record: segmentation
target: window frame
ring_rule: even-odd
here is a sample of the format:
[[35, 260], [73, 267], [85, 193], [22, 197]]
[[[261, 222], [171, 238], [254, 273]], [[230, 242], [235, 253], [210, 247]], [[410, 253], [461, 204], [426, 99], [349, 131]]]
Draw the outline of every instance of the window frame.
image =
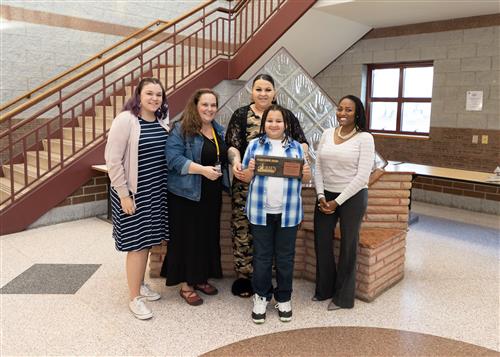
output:
[[[432, 97], [403, 97], [404, 71], [407, 68], [430, 67], [434, 67], [433, 61], [415, 61], [413, 62], [381, 63], [367, 65], [366, 109], [367, 125], [371, 133], [374, 133], [413, 136], [429, 136], [430, 129], [426, 132], [421, 132], [405, 131], [401, 130], [402, 124], [402, 111], [404, 103], [431, 103], [431, 114], [432, 112]], [[373, 71], [379, 69], [393, 69], [395, 68], [399, 68], [399, 78], [398, 97], [372, 97], [372, 91]], [[391, 130], [371, 129], [371, 102], [388, 102], [397, 103], [396, 130]]]

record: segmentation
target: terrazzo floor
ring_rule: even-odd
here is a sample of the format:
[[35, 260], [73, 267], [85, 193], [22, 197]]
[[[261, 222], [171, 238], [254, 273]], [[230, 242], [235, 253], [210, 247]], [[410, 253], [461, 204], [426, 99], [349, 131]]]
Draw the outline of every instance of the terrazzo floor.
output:
[[[254, 325], [250, 318], [251, 300], [234, 297], [230, 292], [231, 278], [212, 282], [221, 290], [219, 295], [205, 298], [205, 303], [197, 308], [189, 306], [178, 296], [178, 287], [165, 287], [163, 279], [149, 279], [150, 285], [162, 293], [162, 299], [151, 304], [156, 317], [148, 321], [140, 321], [132, 317], [127, 308], [127, 290], [124, 269], [124, 254], [114, 250], [110, 224], [97, 218], [88, 219], [38, 228], [0, 238], [0, 288], [35, 264], [97, 264], [101, 265], [75, 294], [0, 294], [1, 346], [0, 355], [130, 355], [195, 356], [248, 338], [278, 332], [317, 327], [374, 327], [422, 333], [460, 341], [499, 351], [500, 263], [500, 217], [423, 204], [414, 203], [412, 209], [419, 217], [419, 221], [410, 227], [407, 242], [405, 278], [370, 304], [357, 301], [354, 310], [326, 311], [327, 302], [311, 302], [313, 283], [302, 280], [295, 280], [293, 297], [294, 319], [289, 323], [280, 322], [275, 311], [269, 306], [267, 322], [262, 325]], [[300, 354], [289, 350], [282, 355]], [[341, 341], [327, 341], [324, 343], [341, 343]]]

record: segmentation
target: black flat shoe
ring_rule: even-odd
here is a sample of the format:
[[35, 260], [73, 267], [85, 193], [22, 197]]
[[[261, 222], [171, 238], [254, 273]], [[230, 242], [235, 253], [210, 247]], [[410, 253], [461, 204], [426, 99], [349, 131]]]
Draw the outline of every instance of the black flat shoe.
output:
[[328, 304], [327, 310], [330, 311], [342, 309], [343, 308], [335, 304], [333, 300], [331, 302], [330, 300], [329, 306]]
[[330, 298], [320, 298], [316, 295], [314, 295], [311, 299], [311, 301], [315, 301], [316, 302], [320, 301], [324, 301]]
[[244, 298], [248, 298], [252, 296], [253, 296], [253, 290], [252, 286], [251, 281], [250, 279], [242, 278], [238, 278], [233, 282], [231, 290], [233, 295], [238, 296]]

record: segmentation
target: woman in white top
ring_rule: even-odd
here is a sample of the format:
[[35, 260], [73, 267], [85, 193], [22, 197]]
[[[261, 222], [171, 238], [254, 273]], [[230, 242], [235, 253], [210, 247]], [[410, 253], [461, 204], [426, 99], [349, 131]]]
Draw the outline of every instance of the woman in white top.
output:
[[[372, 135], [367, 132], [365, 112], [362, 102], [357, 96], [348, 95], [340, 99], [336, 115], [340, 126], [325, 130], [321, 138], [317, 152], [315, 182], [318, 201], [314, 216], [314, 225], [316, 260], [316, 286], [313, 301], [332, 299], [327, 309], [353, 308], [355, 292], [356, 258], [360, 227], [367, 205], [368, 196], [367, 186], [374, 160], [374, 141]], [[341, 236], [339, 261], [336, 268], [333, 250], [333, 236], [336, 224], [339, 219]]]

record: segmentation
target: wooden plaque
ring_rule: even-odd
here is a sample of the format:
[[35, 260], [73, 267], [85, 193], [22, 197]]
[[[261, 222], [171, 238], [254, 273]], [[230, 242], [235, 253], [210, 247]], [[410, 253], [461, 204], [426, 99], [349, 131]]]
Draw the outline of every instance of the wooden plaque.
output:
[[304, 159], [272, 156], [256, 155], [255, 158], [255, 174], [265, 176], [283, 177], [296, 178], [301, 178], [302, 174], [302, 170]]

